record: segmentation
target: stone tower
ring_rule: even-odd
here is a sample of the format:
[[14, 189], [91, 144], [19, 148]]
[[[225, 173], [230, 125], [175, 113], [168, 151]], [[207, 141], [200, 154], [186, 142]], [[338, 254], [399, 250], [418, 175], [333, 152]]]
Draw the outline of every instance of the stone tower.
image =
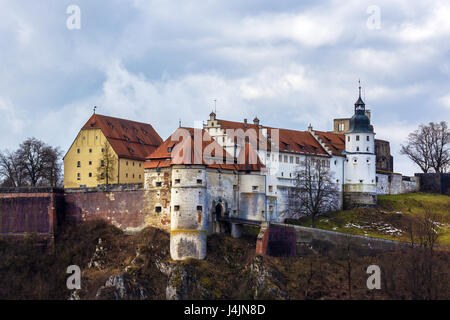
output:
[[345, 134], [345, 152], [346, 158], [344, 166], [344, 209], [364, 206], [375, 207], [377, 203], [376, 192], [376, 174], [375, 137], [370, 121], [365, 112], [365, 104], [361, 97], [361, 86], [359, 86], [359, 97], [355, 104], [355, 111], [353, 116], [350, 120], [349, 129]]
[[206, 240], [209, 218], [207, 213], [206, 168], [200, 165], [187, 165], [179, 165], [172, 168], [171, 209], [171, 223], [170, 252], [173, 260], [183, 260], [189, 258], [204, 259], [206, 255]]

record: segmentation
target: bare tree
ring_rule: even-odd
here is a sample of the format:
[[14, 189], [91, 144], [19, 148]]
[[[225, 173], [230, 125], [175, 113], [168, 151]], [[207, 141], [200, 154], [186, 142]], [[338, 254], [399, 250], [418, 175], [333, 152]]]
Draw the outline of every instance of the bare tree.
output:
[[19, 147], [19, 149], [12, 153], [8, 151], [0, 154], [0, 176], [4, 177], [3, 185], [14, 187], [29, 186], [50, 186], [54, 187], [59, 186], [61, 179], [61, 157], [62, 153], [58, 148], [54, 148], [35, 138], [27, 138]]
[[336, 185], [333, 181], [333, 175], [328, 166], [325, 165], [325, 160], [309, 157], [305, 157], [305, 160], [295, 173], [294, 186], [289, 189], [288, 202], [288, 210], [292, 217], [310, 216], [312, 220], [312, 227], [315, 227], [316, 221], [316, 217], [322, 213], [338, 209], [338, 190]]
[[419, 129], [409, 134], [407, 142], [401, 149], [401, 154], [407, 155], [411, 160], [419, 166], [424, 173], [428, 172], [432, 169], [436, 172], [444, 172], [450, 167], [450, 131], [446, 121], [441, 121], [443, 122], [437, 123], [430, 122], [428, 125], [420, 125]]
[[18, 158], [16, 153], [13, 153], [7, 150], [0, 154], [0, 177], [3, 177], [2, 185], [8, 187], [18, 187], [23, 185], [23, 181], [24, 179], [22, 171], [20, 170], [20, 166]]
[[114, 181], [114, 175], [116, 163], [116, 158], [109, 144], [105, 141], [103, 149], [103, 155], [97, 168], [97, 180], [100, 184], [104, 184], [108, 185]]

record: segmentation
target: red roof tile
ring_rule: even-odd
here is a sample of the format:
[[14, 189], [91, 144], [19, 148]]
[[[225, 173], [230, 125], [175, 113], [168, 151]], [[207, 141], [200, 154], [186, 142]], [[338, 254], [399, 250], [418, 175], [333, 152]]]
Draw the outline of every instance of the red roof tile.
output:
[[[144, 168], [149, 168], [168, 167], [177, 164], [201, 164], [213, 168], [244, 171], [259, 171], [264, 166], [257, 158], [254, 164], [238, 164], [233, 157], [229, 154], [202, 128], [197, 131], [193, 128], [180, 127], [149, 156], [147, 158], [148, 161], [144, 164]], [[251, 156], [253, 161], [255, 154], [251, 153], [250, 147], [246, 147], [244, 151], [246, 160]], [[190, 155], [183, 154], [184, 150], [190, 150]], [[196, 139], [201, 139], [201, 144], [195, 143]], [[210, 155], [205, 158], [205, 154]], [[194, 135], [199, 134], [198, 138]]]
[[314, 131], [319, 137], [322, 142], [331, 150], [333, 155], [337, 155], [341, 156], [343, 151], [345, 150], [345, 135], [332, 132], [326, 132], [318, 131], [314, 130]]
[[119, 157], [134, 159], [139, 160], [143, 160], [157, 148], [162, 143], [162, 139], [150, 124], [112, 117], [97, 114], [93, 114], [82, 129], [100, 129], [107, 139], [113, 149]]
[[[260, 129], [267, 129], [268, 135], [273, 137], [272, 129], [279, 129], [279, 151], [321, 155], [328, 155], [328, 154], [316, 139], [307, 131], [300, 131], [287, 129], [275, 128], [264, 126], [259, 126], [254, 124], [229, 121], [225, 120], [218, 120], [224, 130], [231, 129], [241, 129], [245, 130], [250, 128], [256, 130], [258, 136]], [[271, 150], [270, 145], [268, 145], [266, 149]], [[271, 143], [277, 143], [273, 139]], [[265, 141], [261, 141], [261, 143], [268, 143]]]

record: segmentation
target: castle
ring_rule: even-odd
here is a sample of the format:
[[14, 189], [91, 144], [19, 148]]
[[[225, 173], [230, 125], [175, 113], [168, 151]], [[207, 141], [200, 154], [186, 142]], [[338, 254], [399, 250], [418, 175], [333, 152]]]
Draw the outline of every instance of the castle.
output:
[[[354, 106], [354, 115], [340, 126], [329, 132], [314, 130], [310, 125], [307, 131], [301, 131], [263, 126], [257, 117], [250, 123], [246, 120], [239, 122], [218, 119], [213, 111], [201, 128], [178, 127], [168, 139], [156, 146], [159, 136], [155, 133], [153, 140], [147, 143], [151, 148], [143, 162], [142, 157], [123, 161], [136, 161], [144, 172], [143, 181], [146, 202], [149, 209], [148, 221], [158, 227], [166, 228], [171, 234], [170, 251], [174, 261], [189, 258], [203, 259], [206, 254], [206, 238], [208, 234], [229, 231], [235, 238], [241, 235], [243, 223], [280, 222], [290, 217], [289, 194], [294, 186], [298, 170], [311, 159], [331, 172], [337, 195], [337, 207], [346, 209], [358, 206], [376, 206], [378, 193], [398, 193], [414, 191], [417, 187], [416, 181], [385, 170], [377, 170], [376, 143], [374, 129], [370, 122], [370, 116], [361, 97], [361, 88], [359, 88], [359, 96]], [[110, 144], [116, 155], [120, 151], [133, 149], [125, 143], [138, 143], [143, 146], [143, 124], [119, 121], [114, 134], [114, 125], [108, 125], [116, 118], [94, 115], [84, 127], [84, 131], [99, 129], [98, 136], [106, 127], [109, 132], [101, 136], [101, 140], [107, 142], [120, 140], [124, 143], [120, 147]], [[67, 153], [75, 156], [65, 157], [65, 166], [75, 176], [71, 167], [78, 161], [73, 149]], [[101, 143], [93, 147], [83, 137], [80, 142], [73, 145], [71, 149], [84, 145], [86, 149], [101, 148]], [[98, 140], [93, 133], [90, 142]], [[84, 135], [82, 129], [77, 140]]]

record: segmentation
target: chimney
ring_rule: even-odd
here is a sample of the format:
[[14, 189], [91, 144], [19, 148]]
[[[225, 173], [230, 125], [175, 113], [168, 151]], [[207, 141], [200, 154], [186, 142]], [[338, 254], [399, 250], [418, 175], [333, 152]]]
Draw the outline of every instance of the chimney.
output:
[[247, 127], [247, 120], [245, 117], [244, 122], [244, 127]]
[[255, 116], [255, 119], [254, 117], [253, 122], [254, 124], [259, 126], [259, 122], [260, 122], [258, 118]]

